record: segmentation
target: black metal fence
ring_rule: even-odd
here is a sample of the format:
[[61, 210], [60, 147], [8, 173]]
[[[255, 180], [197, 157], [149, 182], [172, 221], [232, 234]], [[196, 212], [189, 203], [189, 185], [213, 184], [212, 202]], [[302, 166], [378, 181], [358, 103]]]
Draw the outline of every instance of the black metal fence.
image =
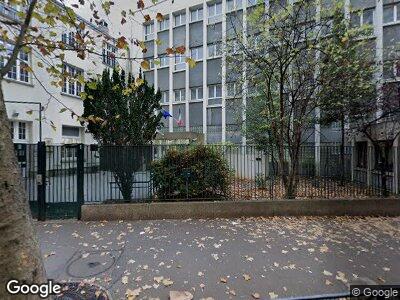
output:
[[[40, 219], [55, 218], [80, 217], [80, 206], [85, 203], [175, 201], [202, 200], [225, 200], [229, 201], [286, 198], [286, 188], [279, 171], [279, 161], [276, 151], [262, 151], [253, 146], [223, 145], [211, 145], [206, 147], [215, 151], [229, 172], [229, 178], [224, 183], [227, 188], [222, 192], [217, 184], [221, 179], [214, 161], [200, 158], [196, 160], [196, 170], [187, 162], [178, 162], [169, 156], [162, 169], [168, 181], [161, 183], [169, 189], [160, 196], [160, 184], [155, 184], [152, 165], [165, 159], [170, 150], [183, 151], [196, 146], [168, 145], [131, 146], [65, 145], [48, 145], [41, 143], [32, 145], [19, 144], [15, 145], [28, 198], [31, 204], [33, 214]], [[362, 198], [380, 196], [384, 194], [397, 195], [399, 183], [396, 159], [392, 169], [384, 173], [386, 185], [382, 186], [382, 173], [372, 167], [362, 168], [357, 165], [356, 152], [353, 147], [345, 147], [343, 151], [337, 146], [303, 146], [299, 152], [296, 176], [296, 198]], [[288, 149], [285, 153], [284, 172], [289, 173], [291, 159]], [[198, 186], [204, 188], [199, 193]], [[197, 187], [195, 195], [193, 187]]]

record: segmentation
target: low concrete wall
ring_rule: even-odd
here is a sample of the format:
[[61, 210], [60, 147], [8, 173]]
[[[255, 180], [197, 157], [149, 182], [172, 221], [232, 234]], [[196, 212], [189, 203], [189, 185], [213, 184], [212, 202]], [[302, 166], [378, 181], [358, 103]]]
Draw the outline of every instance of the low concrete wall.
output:
[[342, 216], [346, 215], [351, 216], [400, 216], [400, 199], [382, 199], [326, 200], [312, 199], [310, 200], [272, 200], [246, 201], [232, 202], [228, 201], [220, 202], [169, 202], [134, 204], [127, 203], [115, 204], [91, 204], [82, 206], [82, 221], [123, 220], [173, 219], [200, 218], [229, 218], [246, 217], [269, 216]]

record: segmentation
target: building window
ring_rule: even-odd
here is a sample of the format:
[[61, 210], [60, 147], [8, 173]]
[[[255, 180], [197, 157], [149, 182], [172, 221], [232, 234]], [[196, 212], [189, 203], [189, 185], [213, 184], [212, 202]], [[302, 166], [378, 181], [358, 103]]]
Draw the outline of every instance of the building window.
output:
[[[393, 170], [393, 148], [390, 141], [380, 141], [379, 144], [379, 149], [374, 148], [374, 169], [376, 170], [380, 170], [382, 169], [387, 172], [392, 172]], [[385, 161], [385, 157], [386, 159], [386, 166], [384, 165]]]
[[186, 14], [184, 13], [182, 13], [178, 15], [175, 15], [174, 19], [175, 23], [174, 21], [175, 28], [176, 27], [186, 24]]
[[18, 139], [21, 140], [26, 140], [26, 123], [24, 122], [18, 122]]
[[207, 47], [207, 54], [208, 58], [213, 58], [218, 57], [222, 55], [221, 43], [219, 42], [211, 44], [210, 43]]
[[73, 66], [64, 63], [62, 69], [63, 67], [63, 83], [62, 92], [71, 95], [75, 96], [79, 96], [82, 91], [82, 85], [79, 81], [78, 77], [83, 76], [83, 70]]
[[177, 89], [179, 90], [174, 90], [174, 98], [175, 102], [181, 102], [185, 101], [185, 89]]
[[165, 67], [169, 66], [169, 56], [165, 56], [167, 55], [159, 57], [160, 67]]
[[166, 18], [164, 19], [158, 23], [159, 25], [159, 31], [161, 31], [168, 30], [169, 28], [169, 20], [170, 19]]
[[352, 12], [351, 15], [350, 20], [352, 28], [353, 27], [358, 27], [364, 25], [374, 25], [374, 13], [375, 9], [373, 8], [368, 8], [370, 9], [365, 9], [361, 11]]
[[228, 97], [237, 97], [241, 95], [241, 90], [240, 85], [236, 83], [231, 82], [226, 84], [227, 96]]
[[213, 23], [218, 22], [221, 20], [222, 10], [222, 3], [215, 3], [208, 6], [208, 19], [209, 23]]
[[[7, 74], [7, 78], [19, 81], [29, 83], [29, 75], [28, 68], [30, 64], [29, 54], [21, 50], [16, 61]], [[6, 64], [8, 59], [12, 53], [14, 47], [12, 44], [8, 43], [1, 42], [0, 45], [6, 49], [0, 51], [0, 67], [4, 67]]]
[[144, 37], [145, 41], [152, 40], [154, 37], [154, 25], [153, 23], [149, 23], [151, 24], [144, 25]]
[[192, 10], [191, 13], [191, 22], [195, 22], [203, 20], [203, 9], [201, 8], [197, 8], [199, 9]]
[[243, 8], [242, 7], [242, 0], [227, 0], [226, 4], [227, 8], [227, 12], [230, 12], [235, 10]]
[[203, 48], [201, 45], [200, 47], [196, 47], [191, 49], [190, 51], [190, 55], [193, 60], [198, 61], [203, 59]]
[[185, 60], [185, 56], [181, 55], [176, 55], [175, 58], [175, 70], [177, 71], [181, 70], [185, 70], [186, 65]]
[[203, 88], [201, 87], [193, 87], [195, 88], [191, 88], [191, 99], [192, 101], [197, 100], [202, 100], [203, 98]]
[[71, 31], [70, 32], [66, 32], [62, 33], [62, 36], [61, 36], [63, 44], [72, 48], [76, 48], [77, 46], [77, 44], [76, 39], [79, 34], [80, 37], [81, 32], [79, 31], [75, 32]]
[[150, 70], [154, 69], [154, 58], [146, 58], [146, 60], [147, 60], [149, 64], [149, 68]]
[[11, 121], [10, 124], [10, 130], [11, 138], [16, 142], [26, 142], [27, 140], [27, 130], [28, 126], [26, 122], [18, 121], [19, 122], [13, 121]]
[[221, 84], [216, 84], [218, 85], [212, 85], [208, 86], [208, 105], [216, 105], [221, 104], [222, 92]]
[[367, 161], [368, 143], [366, 142], [356, 142], [355, 146], [356, 150], [356, 166], [359, 168], [367, 168]]
[[383, 11], [383, 23], [386, 24], [392, 23], [398, 21], [400, 21], [400, 3], [396, 3], [398, 4], [392, 4], [384, 6]]
[[162, 95], [161, 99], [161, 103], [169, 103], [169, 91], [162, 91], [161, 94]]
[[114, 46], [108, 43], [104, 43], [102, 51], [103, 61], [104, 64], [110, 67], [115, 68], [116, 66], [116, 58], [117, 48]]
[[62, 135], [63, 137], [72, 138], [80, 137], [80, 127], [70, 126], [63, 125], [62, 128]]

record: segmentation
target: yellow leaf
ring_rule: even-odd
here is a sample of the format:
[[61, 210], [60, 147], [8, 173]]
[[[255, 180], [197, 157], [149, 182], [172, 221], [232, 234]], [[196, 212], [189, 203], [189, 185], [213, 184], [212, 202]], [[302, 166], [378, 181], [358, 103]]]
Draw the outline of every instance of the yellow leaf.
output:
[[148, 61], [147, 60], [143, 60], [141, 63], [141, 67], [145, 70], [149, 70], [150, 69], [150, 65]]
[[186, 58], [185, 60], [187, 64], [188, 62], [189, 68], [193, 69], [196, 65], [196, 61], [194, 59], [190, 58]]

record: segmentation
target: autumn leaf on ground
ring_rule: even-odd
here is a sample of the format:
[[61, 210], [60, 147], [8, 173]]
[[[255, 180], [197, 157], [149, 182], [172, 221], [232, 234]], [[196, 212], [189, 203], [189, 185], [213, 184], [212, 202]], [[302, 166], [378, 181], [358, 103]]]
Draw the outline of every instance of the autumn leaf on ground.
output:
[[167, 287], [173, 285], [171, 284], [175, 283], [168, 278], [162, 280], [163, 285]]
[[260, 294], [258, 293], [253, 293], [252, 296], [254, 299], [260, 299]]
[[320, 251], [321, 253], [325, 253], [328, 252], [329, 248], [325, 245], [324, 245], [320, 247]]
[[128, 276], [123, 276], [121, 280], [123, 284], [127, 284], [128, 282]]
[[271, 299], [275, 299], [278, 298], [278, 295], [273, 292], [270, 292], [269, 295]]
[[246, 274], [243, 274], [243, 278], [247, 281], [249, 281], [251, 279], [250, 275]]
[[126, 299], [131, 300], [136, 299], [136, 297], [140, 295], [141, 289], [140, 288], [133, 290], [127, 289], [125, 293], [126, 297]]
[[227, 279], [223, 277], [221, 277], [220, 280], [220, 282], [225, 283], [227, 283]]
[[330, 272], [326, 270], [325, 271], [324, 269], [323, 274], [327, 276], [331, 276], [334, 275]]
[[193, 299], [193, 295], [190, 292], [186, 291], [170, 291], [169, 295], [170, 299], [171, 300], [191, 300]]

